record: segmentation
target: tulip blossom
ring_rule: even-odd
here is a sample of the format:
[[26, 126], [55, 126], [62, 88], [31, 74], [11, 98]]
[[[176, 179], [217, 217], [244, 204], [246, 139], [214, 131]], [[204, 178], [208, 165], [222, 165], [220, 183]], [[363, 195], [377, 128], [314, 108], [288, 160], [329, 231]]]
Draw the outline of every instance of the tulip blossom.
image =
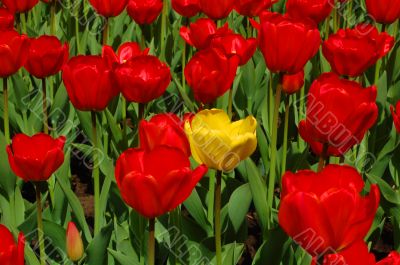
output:
[[254, 17], [258, 16], [261, 12], [266, 10], [279, 1], [275, 0], [262, 0], [258, 1], [250, 0], [237, 0], [234, 7], [237, 12], [241, 15], [250, 17]]
[[204, 18], [200, 18], [194, 22], [188, 27], [183, 26], [180, 30], [180, 35], [188, 44], [197, 48], [198, 49], [203, 49], [208, 47], [210, 42], [210, 37], [217, 32], [217, 27], [214, 21], [210, 19]]
[[158, 146], [163, 145], [176, 148], [181, 150], [185, 155], [190, 156], [190, 148], [188, 140], [185, 133], [183, 129], [183, 123], [179, 117], [172, 113], [167, 113], [165, 114], [158, 114], [154, 116], [148, 121], [142, 120], [139, 125], [139, 129], [140, 147], [145, 150], [152, 150]]
[[228, 16], [233, 9], [235, 4], [236, 0], [220, 0], [216, 3], [215, 1], [211, 0], [199, 0], [201, 11], [205, 14], [210, 18], [214, 20], [216, 20], [224, 18]]
[[364, 183], [360, 174], [353, 168], [349, 166], [328, 165], [318, 174], [310, 170], [303, 170], [296, 173], [287, 172], [282, 178], [282, 187], [281, 202], [278, 215], [280, 224], [284, 231], [311, 255], [318, 257], [322, 254], [326, 254], [330, 252], [343, 250], [352, 244], [363, 239], [372, 225], [379, 203], [380, 194], [377, 185], [371, 185], [369, 194], [365, 196], [360, 195], [364, 188]]
[[129, 0], [128, 6], [127, 7], [127, 11], [129, 15], [136, 23], [141, 24], [152, 24], [157, 18], [161, 13], [163, 7], [163, 3], [162, 0]]
[[170, 83], [172, 78], [169, 67], [160, 61], [157, 57], [149, 55], [142, 55], [133, 58], [126, 62], [116, 67], [114, 71], [114, 77], [121, 92], [126, 99], [131, 102], [142, 103], [147, 103], [163, 95]]
[[7, 8], [1, 7], [0, 8], [0, 31], [12, 30], [14, 25], [14, 16]]
[[277, 13], [263, 12], [260, 16], [261, 22], [259, 32], [259, 44], [261, 52], [263, 53], [266, 64], [270, 71], [275, 72], [279, 72], [293, 74], [300, 72], [308, 61], [318, 52], [321, 41], [320, 34], [315, 24], [311, 21], [292, 18], [287, 15], [282, 15]]
[[297, 92], [303, 87], [304, 83], [304, 70], [303, 70], [298, 73], [292, 75], [286, 74], [282, 75], [281, 80], [282, 90], [287, 94], [292, 94]]
[[394, 44], [394, 38], [386, 33], [387, 32], [379, 33], [378, 31], [373, 25], [361, 24], [352, 29], [340, 29], [336, 34], [330, 35], [328, 39], [323, 44], [322, 50], [325, 57], [331, 65], [333, 71], [340, 75], [355, 77], [364, 73], [367, 69], [375, 64], [378, 60], [386, 55], [392, 48]]
[[69, 48], [67, 42], [63, 45], [56, 37], [44, 35], [36, 39], [31, 39], [29, 48], [27, 54], [27, 60], [25, 64], [25, 67], [29, 73], [37, 78], [41, 79], [46, 77], [51, 76], [59, 72], [63, 66], [67, 62], [69, 55]]
[[119, 93], [115, 85], [112, 84], [111, 79], [111, 71], [101, 56], [77, 56], [69, 60], [63, 69], [62, 78], [70, 100], [76, 109], [83, 111], [100, 111], [105, 109], [110, 101]]
[[376, 104], [377, 90], [375, 86], [365, 88], [356, 82], [343, 79], [332, 73], [327, 73], [322, 75], [314, 81], [309, 91], [307, 102], [307, 108], [306, 119], [299, 123], [299, 133], [306, 142], [310, 144], [313, 151], [317, 154], [322, 154], [323, 144], [329, 144], [328, 153], [330, 155], [340, 156], [345, 153], [353, 146], [361, 142], [365, 134], [374, 124], [378, 115], [378, 108]]
[[321, 22], [327, 18], [331, 13], [334, 6], [330, 0], [288, 0], [286, 4], [286, 9], [288, 14], [293, 17], [299, 18], [303, 18], [307, 17], [313, 20], [317, 24]]
[[205, 110], [201, 111], [194, 116], [192, 120], [185, 123], [185, 131], [188, 137], [193, 157], [199, 163], [203, 163], [213, 169], [228, 172], [233, 170], [240, 162], [248, 157], [255, 151], [257, 144], [256, 132], [257, 122], [253, 115], [246, 118], [232, 123], [228, 116], [224, 111], [216, 109], [211, 110]]
[[78, 230], [73, 222], [69, 222], [68, 225], [66, 232], [66, 246], [67, 254], [70, 260], [74, 262], [79, 261], [82, 257], [84, 253], [84, 248], [81, 236]]
[[142, 215], [150, 219], [164, 214], [174, 209], [188, 198], [194, 188], [202, 177], [207, 171], [207, 166], [201, 165], [192, 171], [190, 168], [190, 161], [186, 154], [179, 149], [166, 146], [157, 146], [153, 150], [149, 151], [141, 149], [129, 149], [122, 153], [116, 162], [115, 175], [118, 186], [121, 192], [122, 197], [126, 203]]
[[114, 17], [119, 15], [126, 7], [128, 3], [128, 0], [89, 0], [90, 3], [96, 11], [99, 14], [105, 17]]
[[17, 32], [13, 30], [1, 32], [0, 37], [0, 52], [1, 56], [0, 67], [0, 77], [2, 78], [10, 76], [17, 72], [24, 64], [27, 58], [27, 52], [29, 45], [28, 39], [25, 35], [21, 35]]
[[239, 58], [233, 57], [228, 58], [222, 50], [211, 48], [203, 50], [196, 53], [191, 59], [186, 66], [184, 73], [188, 84], [192, 90], [195, 98], [198, 101], [206, 104], [214, 101], [230, 89], [233, 83], [239, 63]]
[[39, 0], [2, 0], [3, 5], [8, 8], [11, 12], [16, 13], [22, 13], [26, 12], [30, 10], [37, 4], [38, 4]]
[[149, 49], [150, 48], [147, 48], [142, 51], [139, 45], [135, 42], [125, 42], [127, 43], [123, 43], [118, 49], [116, 54], [112, 47], [107, 45], [103, 46], [102, 52], [102, 56], [104, 59], [106, 63], [110, 68], [111, 69], [117, 65], [122, 64], [126, 62], [135, 57], [142, 55], [148, 55]]
[[17, 244], [15, 244], [14, 238], [10, 231], [4, 226], [0, 224], [0, 264], [5, 265], [24, 265], [24, 257], [25, 237], [21, 232], [19, 235]]
[[25, 181], [35, 181], [33, 182], [45, 181], [64, 163], [64, 152], [63, 150], [66, 139], [64, 136], [59, 137], [55, 139], [48, 135], [43, 133], [40, 133], [30, 137], [24, 134], [18, 134], [13, 137], [11, 144], [7, 146], [8, 161], [14, 173], [19, 177]]
[[394, 124], [396, 129], [399, 134], [400, 132], [400, 102], [399, 100], [396, 104], [396, 107], [390, 106], [392, 107], [390, 107], [393, 119]]
[[367, 11], [372, 20], [382, 24], [391, 24], [400, 19], [400, 1], [398, 0], [365, 0]]
[[377, 263], [377, 265], [400, 265], [400, 254], [398, 252], [394, 251], [392, 251], [386, 258]]
[[187, 17], [192, 17], [196, 15], [196, 14], [200, 12], [200, 9], [199, 0], [171, 0], [171, 4], [173, 9], [179, 14], [182, 16]]

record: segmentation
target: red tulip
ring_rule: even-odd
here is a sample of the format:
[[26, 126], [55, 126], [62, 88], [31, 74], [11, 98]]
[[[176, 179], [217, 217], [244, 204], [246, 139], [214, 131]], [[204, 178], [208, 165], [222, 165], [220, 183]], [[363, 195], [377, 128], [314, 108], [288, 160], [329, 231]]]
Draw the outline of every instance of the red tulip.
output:
[[377, 29], [371, 25], [361, 24], [352, 29], [340, 29], [337, 33], [330, 36], [323, 44], [322, 50], [325, 57], [331, 65], [333, 71], [340, 75], [355, 77], [361, 75], [370, 67], [375, 64], [378, 60], [386, 55], [392, 48], [394, 44], [394, 38], [384, 32], [380, 34]]
[[371, 185], [369, 195], [365, 196], [359, 195], [365, 186], [360, 174], [353, 168], [349, 166], [327, 165], [319, 174], [309, 170], [303, 170], [296, 173], [287, 172], [282, 178], [282, 188], [281, 203], [279, 211], [279, 223], [286, 233], [290, 236], [312, 256], [318, 256], [334, 251], [340, 251], [365, 237], [370, 228], [379, 205], [379, 188], [375, 185]]
[[311, 147], [316, 154], [321, 154], [322, 150], [323, 143], [329, 144], [328, 155], [342, 156], [348, 149], [355, 145], [360, 143], [368, 129], [372, 127], [376, 120], [378, 115], [378, 108], [375, 102], [377, 95], [377, 91], [375, 86], [365, 88], [356, 82], [343, 79], [332, 73], [325, 73], [315, 80], [310, 89], [307, 101], [307, 118], [299, 123], [299, 132], [303, 139], [311, 145]]
[[96, 111], [100, 111], [105, 109], [112, 98], [116, 96], [119, 92], [111, 82], [111, 71], [101, 56], [78, 56], [69, 60], [67, 64], [63, 67], [62, 78], [71, 102], [77, 110], [88, 111], [92, 110]]
[[211, 36], [217, 32], [217, 27], [214, 21], [210, 19], [204, 18], [200, 18], [195, 22], [190, 24], [190, 27], [183, 26], [180, 30], [180, 35], [188, 44], [197, 48], [198, 49], [203, 49], [209, 46]]
[[40, 0], [2, 0], [3, 5], [8, 8], [11, 12], [16, 13], [23, 13], [28, 11], [34, 7], [39, 1]]
[[128, 0], [89, 0], [90, 3], [93, 7], [97, 13], [105, 17], [114, 17], [119, 15], [126, 7], [128, 3]]
[[205, 104], [213, 102], [231, 88], [234, 80], [239, 62], [238, 57], [232, 57], [228, 58], [221, 49], [209, 48], [197, 52], [188, 63], [184, 71], [185, 76], [189, 85], [193, 91], [196, 100]]
[[257, 1], [251, 0], [237, 0], [234, 9], [240, 14], [244, 16], [253, 17], [254, 17], [258, 16], [261, 12], [266, 10], [279, 1], [275, 0], [261, 0]]
[[136, 23], [141, 24], [152, 24], [157, 18], [160, 14], [162, 10], [163, 6], [163, 4], [162, 0], [129, 0], [128, 6], [127, 7], [127, 11], [129, 15]]
[[36, 39], [30, 39], [30, 45], [28, 51], [28, 55], [25, 67], [29, 73], [37, 78], [41, 79], [50, 76], [54, 75], [59, 72], [67, 61], [69, 56], [69, 48], [67, 42], [63, 45], [56, 37], [52, 36], [43, 35]]
[[0, 37], [0, 53], [1, 57], [0, 64], [0, 77], [3, 78], [12, 75], [18, 71], [24, 64], [26, 60], [27, 56], [27, 50], [29, 46], [28, 38], [24, 35], [20, 35], [16, 31], [13, 30], [9, 31], [5, 31], [1, 32]]
[[391, 111], [393, 119], [394, 124], [396, 129], [399, 134], [400, 132], [400, 102], [399, 100], [396, 104], [396, 107], [391, 106]]
[[84, 248], [81, 236], [77, 228], [73, 222], [69, 222], [68, 225], [66, 233], [66, 248], [68, 257], [70, 260], [75, 262], [80, 260], [82, 257], [84, 253]]
[[228, 16], [233, 9], [235, 4], [235, 0], [220, 0], [216, 3], [215, 1], [211, 0], [199, 0], [201, 11], [205, 14], [210, 18], [215, 20], [224, 18]]
[[372, 20], [383, 24], [391, 24], [400, 19], [400, 1], [398, 0], [365, 0], [367, 11]]
[[24, 254], [25, 240], [24, 236], [21, 232], [18, 237], [18, 242], [19, 243], [15, 244], [14, 237], [6, 227], [0, 224], [0, 238], [1, 236], [0, 245], [0, 264], [5, 265], [24, 265]]
[[[324, 257], [322, 265], [361, 265], [359, 264], [366, 265], [376, 265], [375, 258], [373, 254], [369, 253], [368, 248], [364, 241], [360, 240], [343, 250], [338, 253], [330, 254], [332, 253], [327, 253]], [[316, 257], [311, 264], [312, 265], [316, 265]]]
[[311, 22], [313, 21], [293, 19], [286, 15], [282, 15], [277, 13], [263, 12], [260, 17], [261, 21], [259, 35], [260, 48], [263, 54], [268, 68], [273, 72], [280, 72], [292, 74], [300, 72], [304, 67], [308, 60], [312, 58], [318, 51], [321, 41], [320, 34], [317, 27]]
[[317, 24], [321, 22], [327, 18], [331, 13], [335, 3], [331, 0], [288, 0], [286, 4], [286, 11], [290, 16], [302, 19], [302, 18], [307, 17], [313, 20]]
[[183, 129], [183, 123], [179, 117], [172, 113], [168, 113], [164, 114], [159, 114], [152, 117], [150, 121], [142, 120], [139, 125], [140, 148], [150, 151], [161, 145], [172, 147], [179, 149], [187, 156], [191, 154], [189, 142]]
[[207, 166], [201, 165], [193, 171], [190, 168], [190, 160], [181, 150], [165, 146], [159, 146], [150, 151], [145, 151], [141, 149], [129, 149], [120, 155], [116, 163], [115, 173], [117, 184], [121, 192], [122, 197], [126, 203], [142, 215], [149, 218], [154, 218], [164, 214], [172, 210], [187, 199], [198, 182], [207, 171]]
[[145, 103], [149, 102], [163, 95], [170, 83], [171, 79], [170, 68], [160, 61], [157, 57], [149, 55], [143, 55], [135, 57], [128, 61], [116, 67], [114, 71], [114, 76], [118, 86], [124, 97], [130, 102]]
[[398, 252], [394, 251], [392, 251], [386, 258], [377, 263], [377, 265], [400, 265], [400, 254]]
[[293, 94], [297, 92], [303, 87], [304, 83], [304, 70], [303, 70], [298, 73], [291, 75], [287, 74], [283, 74], [281, 79], [282, 89], [285, 93], [289, 94]]
[[196, 15], [196, 14], [200, 12], [200, 9], [199, 0], [171, 0], [172, 7], [176, 12], [182, 16], [187, 17], [192, 17]]
[[12, 30], [14, 25], [14, 16], [7, 8], [1, 7], [0, 8], [0, 31]]
[[102, 55], [108, 65], [111, 67], [115, 64], [122, 64], [126, 62], [135, 57], [142, 55], [147, 55], [149, 51], [149, 48], [147, 48], [142, 51], [139, 45], [135, 42], [126, 42], [121, 45], [118, 49], [117, 53], [116, 55], [113, 49], [113, 48], [107, 45], [103, 46], [103, 50]]
[[40, 133], [30, 137], [24, 134], [18, 134], [13, 137], [12, 144], [7, 146], [7, 151], [9, 163], [14, 173], [25, 181], [46, 181], [62, 164], [64, 160], [64, 154], [63, 150], [66, 139], [64, 136], [54, 139], [50, 136], [44, 133]]

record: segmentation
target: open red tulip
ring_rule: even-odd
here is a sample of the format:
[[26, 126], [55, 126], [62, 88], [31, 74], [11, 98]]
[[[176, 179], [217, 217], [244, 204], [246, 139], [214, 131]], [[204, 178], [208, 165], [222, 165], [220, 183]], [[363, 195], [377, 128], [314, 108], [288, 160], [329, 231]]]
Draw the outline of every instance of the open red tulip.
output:
[[17, 244], [15, 243], [14, 238], [10, 231], [3, 225], [0, 224], [0, 264], [5, 265], [24, 265], [24, 255], [25, 239], [23, 234], [21, 232], [19, 235]]

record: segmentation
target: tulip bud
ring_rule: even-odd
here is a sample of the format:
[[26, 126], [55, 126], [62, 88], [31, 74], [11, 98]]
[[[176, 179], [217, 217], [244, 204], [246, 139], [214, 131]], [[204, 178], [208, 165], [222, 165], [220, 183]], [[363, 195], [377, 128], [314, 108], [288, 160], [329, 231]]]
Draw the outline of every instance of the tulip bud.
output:
[[71, 261], [77, 261], [81, 259], [84, 253], [84, 249], [82, 239], [80, 234], [78, 230], [73, 222], [69, 222], [68, 225], [66, 233], [66, 244], [67, 254]]
[[283, 74], [281, 78], [281, 82], [283, 91], [288, 94], [293, 94], [297, 92], [303, 87], [304, 83], [304, 70], [292, 75], [288, 74]]

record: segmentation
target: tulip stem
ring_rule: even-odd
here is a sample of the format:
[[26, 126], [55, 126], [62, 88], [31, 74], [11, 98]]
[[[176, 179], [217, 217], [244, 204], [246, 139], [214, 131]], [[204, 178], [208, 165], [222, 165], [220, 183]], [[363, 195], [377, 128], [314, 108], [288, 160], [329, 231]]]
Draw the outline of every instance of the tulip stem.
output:
[[330, 32], [330, 27], [331, 15], [330, 15], [326, 18], [325, 23], [325, 40], [327, 40], [329, 36]]
[[21, 27], [22, 33], [27, 34], [26, 18], [25, 13], [20, 13], [20, 17]]
[[317, 172], [321, 172], [323, 169], [325, 164], [325, 160], [327, 157], [328, 150], [329, 146], [329, 144], [325, 143], [323, 145], [322, 153], [321, 153], [319, 161], [318, 166]]
[[145, 117], [145, 112], [146, 104], [144, 103], [138, 103], [139, 107], [138, 105], [139, 110], [138, 117], [138, 121], [140, 121], [144, 119]]
[[214, 221], [215, 237], [216, 259], [216, 265], [222, 265], [222, 257], [221, 236], [221, 189], [222, 173], [221, 171], [217, 171], [216, 176], [215, 197], [215, 212]]
[[96, 125], [96, 112], [92, 111], [91, 114], [92, 125], [93, 149], [92, 156], [93, 154], [93, 166], [92, 173], [94, 184], [94, 204], [95, 212], [94, 210], [95, 215], [94, 222], [94, 235], [97, 235], [100, 231], [100, 182], [98, 156], [97, 152], [98, 148], [98, 141]]
[[229, 91], [228, 106], [228, 115], [231, 120], [233, 115], [232, 112], [233, 96], [233, 89], [232, 87]]
[[273, 117], [273, 83], [273, 77], [272, 72], [270, 72], [269, 85], [269, 104], [269, 131], [270, 135], [272, 131]]
[[103, 40], [103, 45], [107, 45], [108, 43], [109, 27], [109, 18], [105, 18], [104, 26], [103, 31], [103, 35], [102, 42]]
[[80, 9], [79, 0], [74, 0], [76, 1], [76, 5], [74, 6], [75, 10], [75, 29], [76, 47], [76, 51], [78, 55], [81, 54], [80, 42], [79, 29], [79, 11]]
[[51, 7], [50, 27], [50, 34], [52, 35], [56, 35], [55, 29], [56, 23], [56, 9], [57, 1], [59, 0], [52, 0], [50, 9]]
[[40, 254], [40, 264], [42, 265], [46, 265], [46, 256], [44, 242], [43, 222], [42, 217], [42, 211], [41, 198], [40, 187], [39, 183], [35, 183], [36, 196], [37, 210], [37, 219], [38, 235], [38, 239]]
[[186, 79], [185, 75], [186, 59], [186, 52], [187, 46], [185, 41], [183, 41], [182, 59], [181, 66], [182, 64], [182, 87], [186, 92]]
[[161, 20], [161, 30], [160, 49], [160, 58], [161, 60], [165, 60], [165, 52], [166, 34], [166, 28], [168, 11], [168, 0], [164, 0], [163, 3], [162, 15]]
[[148, 265], [154, 265], [155, 263], [155, 219], [153, 218], [151, 219], [149, 219], [149, 230], [148, 249], [148, 254], [147, 252], [148, 260]]
[[282, 160], [282, 168], [281, 172], [284, 173], [286, 170], [287, 150], [288, 142], [288, 130], [289, 116], [290, 102], [289, 103], [290, 97], [288, 94], [285, 99], [285, 112], [284, 131], [283, 153]]
[[7, 145], [8, 144], [10, 144], [10, 137], [9, 120], [8, 101], [8, 81], [6, 76], [4, 79], [3, 77], [3, 90], [4, 108], [4, 133]]
[[122, 127], [123, 141], [125, 144], [127, 133], [127, 103], [124, 97], [121, 97], [122, 109]]
[[42, 81], [42, 91], [43, 115], [43, 125], [44, 133], [47, 134], [49, 133], [48, 122], [47, 104], [47, 100], [46, 85], [46, 78], [43, 78]]
[[[276, 91], [274, 108], [273, 117], [272, 134], [271, 147], [270, 146], [271, 152], [271, 156], [269, 176], [268, 195], [268, 205], [271, 212], [272, 214], [273, 201], [274, 197], [274, 193], [276, 174], [276, 166], [277, 144], [277, 136], [278, 124], [279, 110], [281, 99], [281, 95], [282, 87], [280, 83], [279, 82]], [[269, 227], [270, 229], [272, 225], [272, 216], [269, 216], [270, 220]]]

